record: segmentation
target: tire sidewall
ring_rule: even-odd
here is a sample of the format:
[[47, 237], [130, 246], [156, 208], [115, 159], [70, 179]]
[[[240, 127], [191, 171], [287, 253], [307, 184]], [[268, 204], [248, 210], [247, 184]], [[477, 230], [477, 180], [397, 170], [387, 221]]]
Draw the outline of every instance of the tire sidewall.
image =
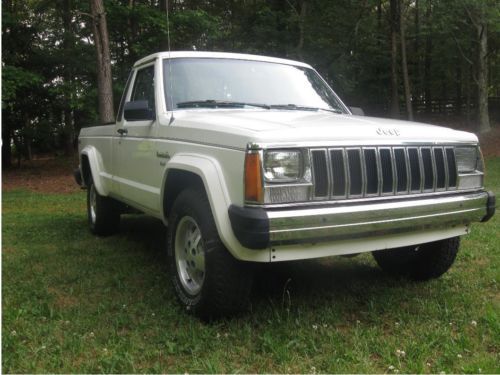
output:
[[[176, 293], [181, 302], [187, 310], [194, 311], [203, 303], [205, 292], [207, 288], [207, 276], [210, 271], [210, 265], [209, 254], [207, 251], [207, 239], [209, 235], [207, 232], [207, 220], [206, 215], [211, 215], [211, 212], [204, 212], [202, 202], [195, 198], [198, 195], [192, 190], [186, 190], [180, 194], [178, 198], [175, 202], [169, 217], [167, 235], [167, 253], [168, 265], [170, 277]], [[175, 251], [175, 246], [177, 227], [180, 221], [187, 216], [191, 217], [197, 224], [202, 234], [203, 247], [205, 254], [205, 280], [199, 292], [194, 295], [187, 293], [182, 284], [177, 267], [177, 261]]]
[[[92, 180], [90, 183], [87, 189], [87, 212], [88, 224], [90, 229], [92, 233], [96, 233], [96, 223], [98, 219], [99, 213], [97, 201], [98, 197], [96, 195], [96, 203], [95, 212], [96, 220], [94, 221], [92, 220], [91, 209], [91, 190], [93, 189], [95, 190], [95, 186]], [[97, 190], [93, 192], [97, 195]]]
[[[406, 276], [414, 280], [423, 281], [439, 277], [449, 270], [453, 264], [459, 251], [460, 237], [454, 237], [446, 239], [422, 244], [416, 247], [382, 250], [373, 252], [373, 256], [381, 268], [385, 271], [394, 275], [402, 276]], [[416, 251], [411, 249], [419, 249]]]

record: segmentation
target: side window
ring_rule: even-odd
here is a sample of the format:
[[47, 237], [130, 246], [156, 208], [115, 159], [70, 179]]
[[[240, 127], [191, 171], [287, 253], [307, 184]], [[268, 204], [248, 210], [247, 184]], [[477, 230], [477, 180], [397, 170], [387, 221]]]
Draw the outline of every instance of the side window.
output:
[[138, 70], [134, 84], [131, 97], [131, 101], [147, 100], [150, 108], [153, 109], [155, 108], [154, 76], [154, 66], [148, 66], [148, 67]]

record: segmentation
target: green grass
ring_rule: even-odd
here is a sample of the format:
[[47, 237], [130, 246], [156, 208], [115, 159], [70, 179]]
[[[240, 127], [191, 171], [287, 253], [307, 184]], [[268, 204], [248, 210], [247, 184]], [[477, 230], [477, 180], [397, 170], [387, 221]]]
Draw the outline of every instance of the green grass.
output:
[[[2, 302], [2, 370], [9, 373], [62, 372], [94, 373], [99, 372], [209, 372], [300, 372], [367, 372], [498, 373], [500, 369], [499, 270], [499, 214], [486, 224], [474, 224], [471, 234], [463, 239], [461, 251], [453, 268], [440, 279], [425, 283], [417, 283], [385, 276], [367, 254], [352, 259], [336, 258], [260, 267], [252, 298], [252, 311], [231, 320], [206, 324], [187, 314], [176, 303], [164, 265], [163, 242], [164, 230], [158, 221], [142, 216], [124, 217], [120, 234], [106, 238], [93, 237], [86, 228], [85, 193], [65, 195], [13, 191], [3, 193]], [[487, 160], [487, 185], [500, 197], [500, 158]]]

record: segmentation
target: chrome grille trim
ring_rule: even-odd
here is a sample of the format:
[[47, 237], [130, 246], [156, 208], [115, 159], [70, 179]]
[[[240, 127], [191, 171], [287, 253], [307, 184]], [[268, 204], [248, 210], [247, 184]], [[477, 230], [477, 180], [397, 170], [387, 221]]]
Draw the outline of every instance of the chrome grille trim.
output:
[[[450, 145], [415, 145], [401, 146], [361, 146], [311, 148], [310, 150], [313, 181], [327, 181], [327, 193], [316, 197], [316, 189], [313, 189], [313, 200], [351, 200], [367, 198], [412, 195], [428, 193], [453, 191], [457, 189], [457, 175], [454, 146]], [[326, 164], [318, 163], [312, 155], [319, 152], [326, 157]], [[344, 170], [336, 171], [341, 162]], [[417, 179], [417, 186], [413, 186], [413, 179]], [[444, 180], [444, 187], [438, 187], [438, 181], [442, 185]], [[342, 174], [343, 180], [335, 181]], [[376, 166], [376, 171], [371, 170], [373, 166]], [[454, 180], [455, 186], [450, 185]], [[361, 193], [357, 194], [360, 186]], [[341, 191], [344, 195], [338, 195]], [[382, 152], [386, 155], [381, 157]], [[341, 186], [335, 185], [340, 182]], [[453, 166], [455, 170], [450, 171]], [[384, 178], [389, 180], [384, 182]]]

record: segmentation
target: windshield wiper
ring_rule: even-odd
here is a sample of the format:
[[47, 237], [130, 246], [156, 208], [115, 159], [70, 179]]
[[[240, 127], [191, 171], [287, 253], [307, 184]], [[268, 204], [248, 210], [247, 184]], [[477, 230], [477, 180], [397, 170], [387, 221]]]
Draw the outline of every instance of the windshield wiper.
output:
[[234, 101], [212, 100], [200, 100], [198, 101], [189, 101], [177, 103], [177, 108], [243, 108], [247, 106], [262, 108], [269, 109], [272, 107], [266, 104], [254, 103], [238, 102]]
[[343, 113], [343, 111], [339, 109], [329, 108], [313, 107], [296, 105], [297, 104], [279, 104], [277, 105], [270, 105], [270, 108], [273, 109], [295, 110], [314, 111], [321, 111], [319, 110], [326, 111], [341, 114]]

